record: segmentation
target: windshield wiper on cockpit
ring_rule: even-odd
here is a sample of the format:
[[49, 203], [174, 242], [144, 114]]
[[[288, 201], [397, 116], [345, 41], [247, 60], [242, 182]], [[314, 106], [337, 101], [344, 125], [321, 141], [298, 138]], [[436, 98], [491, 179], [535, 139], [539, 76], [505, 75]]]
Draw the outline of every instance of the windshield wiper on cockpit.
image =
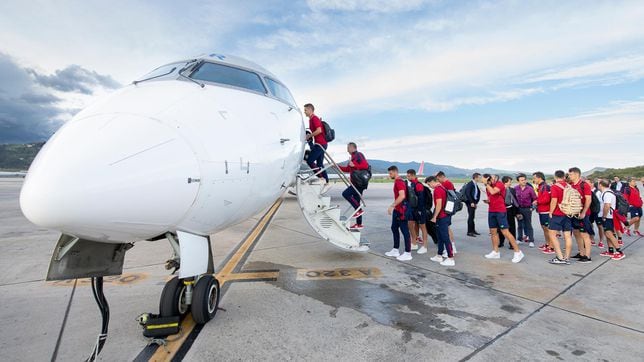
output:
[[181, 76], [181, 77], [193, 82], [200, 86], [202, 88], [206, 87], [205, 86], [204, 84], [190, 77], [183, 74], [183, 72], [190, 68], [191, 68], [192, 64], [198, 61], [198, 59], [194, 59], [190, 61], [177, 73]]
[[173, 67], [171, 70], [165, 73], [151, 77], [140, 80], [136, 80], [131, 83], [135, 85], [136, 85], [139, 83], [150, 80], [165, 76], [170, 74], [176, 70], [176, 67]]

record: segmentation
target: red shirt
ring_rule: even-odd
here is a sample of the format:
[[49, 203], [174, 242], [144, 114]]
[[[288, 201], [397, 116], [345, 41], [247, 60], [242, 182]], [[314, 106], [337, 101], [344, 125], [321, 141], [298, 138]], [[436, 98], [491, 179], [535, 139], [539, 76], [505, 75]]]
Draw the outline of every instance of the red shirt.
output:
[[489, 202], [489, 212], [491, 213], [493, 212], [504, 213], [508, 212], [505, 204], [506, 190], [504, 185], [501, 181], [497, 181], [492, 187], [498, 188], [500, 192], [493, 195], [492, 196], [486, 187], [486, 191]]
[[[571, 184], [572, 187], [580, 193], [582, 200], [582, 207], [585, 206], [586, 198], [586, 196], [592, 196], [591, 186], [590, 186], [583, 181], [579, 180], [580, 181], [576, 184]], [[591, 212], [590, 209], [590, 205], [586, 213], [587, 216], [590, 216]], [[582, 184], [583, 183], [586, 185], [581, 186]], [[583, 190], [582, 192], [582, 188], [583, 186]]]
[[[399, 194], [399, 193], [402, 189], [404, 191], [405, 199], [407, 198], [407, 186], [405, 182], [402, 178], [398, 177], [397, 177], [394, 182], [394, 188], [393, 186], [394, 196], [394, 201], [398, 198]], [[404, 215], [405, 213], [405, 208], [402, 202], [395, 207], [395, 209], [399, 214]]]
[[354, 164], [354, 166], [353, 167], [346, 165], [348, 166], [339, 166], [342, 171], [345, 172], [351, 173], [356, 170], [366, 170], [370, 167], [366, 159], [362, 153], [356, 151], [356, 152], [352, 153], [351, 156], [351, 160]]
[[625, 195], [627, 200], [630, 206], [634, 207], [638, 207], [638, 208], [643, 206], [643, 202], [640, 193], [639, 189], [637, 187], [627, 187]]
[[453, 183], [448, 179], [444, 179], [446, 180], [443, 182], [441, 182], [441, 185], [446, 188], [444, 189], [450, 190], [454, 190], [455, 192], [455, 187]]
[[538, 213], [549, 213], [550, 207], [551, 197], [550, 192], [551, 188], [546, 182], [542, 182], [538, 187], [537, 210]]
[[325, 130], [320, 119], [320, 118], [313, 114], [309, 119], [309, 128], [312, 133], [314, 132], [319, 128], [321, 128], [322, 132], [314, 137], [314, 140], [316, 144], [320, 144], [322, 146], [326, 146], [327, 142], [325, 136]]
[[560, 216], [566, 216], [561, 210], [559, 206], [561, 203], [563, 198], [564, 192], [564, 188], [566, 187], [567, 183], [564, 181], [559, 181], [556, 183], [551, 188], [551, 198], [555, 199], [556, 197], [557, 201], [557, 205], [553, 213], [553, 215]]
[[445, 207], [447, 200], [447, 191], [443, 186], [439, 186], [434, 189], [434, 206], [437, 207], [436, 205], [438, 200], [442, 200], [441, 212], [440, 212], [437, 217], [438, 219], [447, 217], [448, 216], [445, 212]]

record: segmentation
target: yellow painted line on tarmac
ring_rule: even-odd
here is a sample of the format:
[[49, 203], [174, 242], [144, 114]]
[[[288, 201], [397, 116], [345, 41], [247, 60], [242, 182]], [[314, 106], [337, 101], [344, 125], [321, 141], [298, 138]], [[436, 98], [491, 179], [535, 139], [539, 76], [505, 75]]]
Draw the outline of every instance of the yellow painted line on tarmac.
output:
[[352, 279], [375, 278], [382, 276], [382, 272], [378, 268], [368, 267], [358, 267], [356, 268], [346, 268], [324, 269], [299, 269], [297, 272], [297, 280], [341, 280]]
[[[271, 207], [255, 226], [234, 254], [228, 260], [215, 277], [219, 280], [221, 289], [227, 283], [238, 281], [245, 281], [275, 279], [279, 276], [279, 271], [269, 271], [265, 272], [259, 271], [234, 273], [234, 271], [254, 245], [273, 216], [282, 204], [282, 199], [278, 199]], [[166, 361], [171, 361], [195, 327], [196, 325], [189, 312], [181, 323], [181, 331], [178, 335], [168, 336], [166, 345], [159, 347], [149, 360], [157, 362]]]

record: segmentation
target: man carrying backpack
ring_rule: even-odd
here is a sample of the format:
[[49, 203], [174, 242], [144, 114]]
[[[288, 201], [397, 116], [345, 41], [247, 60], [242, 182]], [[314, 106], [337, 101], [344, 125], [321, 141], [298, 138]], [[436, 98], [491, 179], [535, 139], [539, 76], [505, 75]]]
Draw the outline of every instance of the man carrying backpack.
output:
[[[454, 254], [451, 242], [449, 236], [449, 226], [451, 223], [451, 215], [445, 212], [445, 207], [447, 203], [447, 189], [443, 186], [441, 184], [435, 176], [431, 176], [426, 179], [427, 184], [434, 192], [434, 213], [431, 222], [436, 224], [437, 230], [438, 246], [437, 255], [429, 259], [432, 261], [438, 262], [443, 266], [455, 266]], [[447, 257], [443, 257], [446, 252]]]
[[[519, 205], [515, 190], [512, 186], [512, 178], [509, 176], [503, 176], [501, 181], [505, 187], [506, 191], [505, 201], [507, 218], [508, 222], [508, 229], [510, 233], [516, 240], [521, 240], [517, 238], [517, 219], [519, 216]], [[499, 235], [499, 248], [503, 248], [505, 241], [505, 237], [502, 232]], [[510, 250], [512, 247], [510, 244], [509, 246]]]
[[[565, 181], [566, 176], [563, 170], [557, 170], [554, 175], [555, 183], [551, 188], [551, 200], [549, 213], [550, 219], [549, 228], [550, 240], [555, 249], [556, 257], [548, 261], [552, 264], [567, 265], [571, 264], [569, 260], [572, 247], [572, 226], [571, 219], [561, 210], [561, 206], [564, 199], [566, 187], [572, 189]], [[565, 256], [562, 252], [559, 241], [557, 237], [558, 232], [563, 234], [565, 242]]]
[[353, 141], [347, 144], [347, 151], [350, 155], [350, 160], [346, 166], [340, 166], [340, 169], [344, 172], [349, 173], [350, 177], [349, 178], [352, 184], [343, 191], [342, 195], [350, 204], [356, 210], [351, 217], [356, 219], [356, 223], [349, 227], [350, 230], [359, 230], [363, 229], [362, 218], [364, 211], [360, 206], [363, 192], [367, 188], [367, 184], [364, 184], [364, 179], [354, 177], [359, 172], [369, 170], [369, 165], [363, 154], [357, 150], [357, 146]]
[[[315, 107], [310, 103], [304, 104], [304, 112], [307, 117], [309, 117], [309, 128], [311, 133], [306, 135], [306, 140], [309, 141], [310, 148], [310, 152], [307, 159], [307, 163], [311, 169], [317, 173], [324, 168], [324, 153], [328, 146], [324, 127], [320, 118], [314, 114]], [[326, 171], [322, 171], [318, 176], [319, 178], [323, 178], [326, 182], [321, 192], [322, 195], [327, 192], [330, 187], [329, 179]], [[315, 142], [311, 142], [312, 139]]]
[[586, 182], [581, 179], [581, 170], [577, 167], [573, 167], [568, 170], [571, 185], [581, 196], [582, 209], [579, 215], [574, 216], [571, 218], [571, 222], [573, 229], [573, 233], [578, 244], [579, 252], [573, 258], [578, 259], [578, 262], [583, 263], [591, 263], [591, 242], [590, 233], [592, 230], [592, 225], [590, 221], [590, 216], [591, 212], [590, 208], [592, 201], [592, 192], [591, 188]]
[[[385, 253], [386, 256], [395, 257], [400, 261], [407, 261], [412, 260], [411, 249], [411, 243], [407, 220], [409, 212], [407, 201], [407, 187], [405, 181], [400, 177], [396, 166], [389, 166], [388, 171], [389, 177], [394, 180], [394, 202], [388, 207], [388, 212], [392, 217], [392, 222], [391, 227], [394, 242], [393, 249]], [[399, 250], [400, 246], [400, 232], [403, 236], [405, 245], [405, 252], [401, 255]]]
[[639, 230], [640, 222], [642, 215], [642, 209], [643, 203], [637, 183], [636, 178], [630, 176], [629, 181], [629, 186], [624, 190], [624, 195], [627, 200], [629, 204], [629, 213], [631, 218], [628, 222], [626, 233], [629, 236], [631, 236], [630, 229], [630, 225], [633, 225], [634, 230], [634, 234], [638, 236], [642, 236]]
[[[425, 188], [422, 183], [418, 180], [415, 169], [407, 169], [408, 190], [407, 192], [409, 205], [411, 210], [411, 217], [408, 222], [410, 230], [411, 240], [412, 245], [411, 248], [412, 251], [417, 250], [418, 255], [427, 253], [427, 227], [426, 229], [427, 216], [425, 194]], [[420, 241], [423, 244], [419, 247], [418, 242]]]
[[525, 257], [519, 248], [518, 244], [508, 229], [507, 209], [506, 208], [506, 188], [497, 175], [483, 174], [483, 181], [486, 187], [487, 199], [485, 202], [489, 204], [488, 222], [490, 230], [493, 251], [484, 256], [488, 259], [500, 259], [499, 244], [499, 230], [509, 242], [514, 250], [513, 263], [518, 263]]
[[468, 214], [468, 218], [467, 223], [468, 227], [467, 232], [467, 236], [474, 237], [480, 234], [476, 231], [475, 224], [475, 215], [477, 206], [480, 200], [481, 193], [478, 184], [481, 178], [481, 173], [474, 173], [472, 176], [472, 180], [470, 181], [463, 187], [462, 192], [465, 198]]
[[601, 198], [601, 214], [604, 231], [608, 246], [608, 250], [599, 254], [600, 256], [609, 257], [614, 260], [622, 260], [625, 256], [621, 249], [617, 239], [615, 236], [615, 222], [614, 217], [617, 206], [617, 194], [609, 188], [611, 184], [606, 180], [601, 180], [599, 183], [599, 188], [602, 193]]
[[[454, 184], [447, 178], [445, 173], [443, 171], [439, 171], [436, 175], [436, 178], [444, 188], [448, 191], [456, 191], [455, 188]], [[451, 218], [450, 218], [449, 237], [452, 244], [452, 249], [454, 253], [456, 253], [456, 249], [455, 245], [454, 236], [451, 227]]]

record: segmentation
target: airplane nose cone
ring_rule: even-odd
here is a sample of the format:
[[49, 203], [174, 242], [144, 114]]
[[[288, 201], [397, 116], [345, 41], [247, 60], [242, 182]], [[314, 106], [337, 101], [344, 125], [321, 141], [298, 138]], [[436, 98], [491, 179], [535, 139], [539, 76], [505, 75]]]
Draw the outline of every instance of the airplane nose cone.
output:
[[199, 165], [192, 149], [175, 128], [152, 118], [126, 114], [102, 114], [71, 121], [58, 131], [47, 143], [33, 162], [21, 191], [20, 204], [24, 215], [35, 224], [81, 237], [107, 241], [129, 241], [135, 237], [148, 238], [165, 232], [169, 226], [174, 225], [187, 213], [197, 194], [200, 183], [188, 180], [200, 178]]

